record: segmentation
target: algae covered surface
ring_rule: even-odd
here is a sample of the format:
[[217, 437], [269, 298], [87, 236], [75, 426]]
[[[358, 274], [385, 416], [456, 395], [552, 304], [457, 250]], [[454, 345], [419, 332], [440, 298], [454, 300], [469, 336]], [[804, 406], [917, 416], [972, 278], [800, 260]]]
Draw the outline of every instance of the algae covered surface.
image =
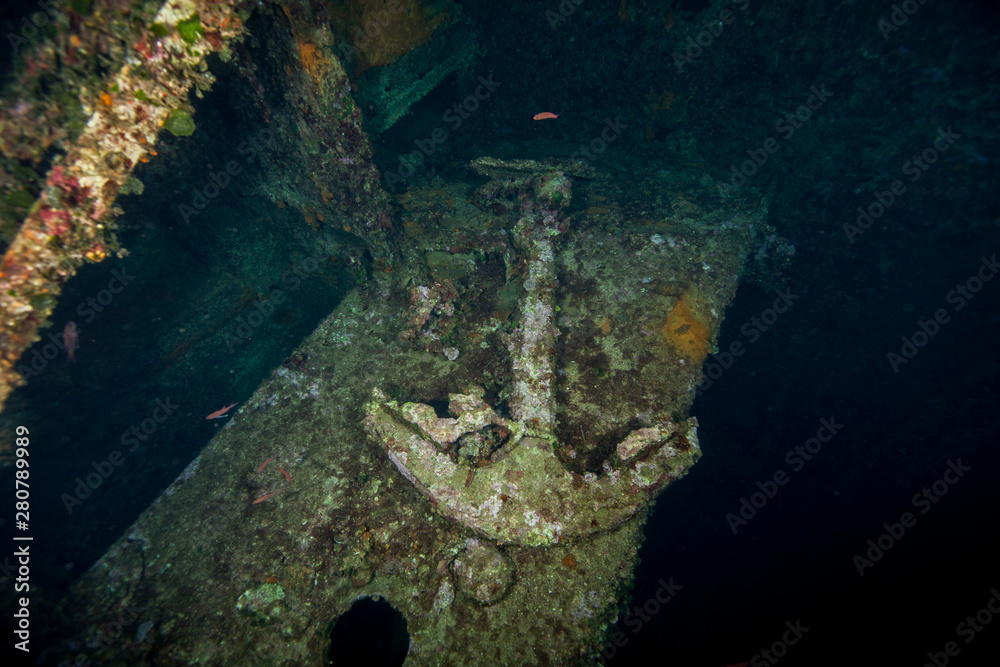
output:
[[13, 388], [23, 384], [24, 367], [14, 368], [21, 354], [39, 338], [38, 330], [45, 325], [65, 282], [86, 262], [99, 262], [112, 255], [124, 256], [115, 233], [114, 217], [122, 211], [114, 202], [139, 162], [148, 162], [161, 129], [181, 136], [195, 132], [188, 93], [194, 89], [199, 97], [216, 81], [207, 68], [206, 56], [217, 52], [227, 59], [243, 31], [243, 13], [229, 3], [184, 2], [139, 4], [135, 11], [114, 2], [66, 3], [69, 7], [48, 6], [52, 20], [39, 13], [49, 25], [49, 33], [35, 43], [10, 33], [6, 37], [23, 56], [15, 81], [3, 91], [4, 100], [18, 99], [0, 109], [0, 183], [17, 194], [0, 207], [0, 249], [4, 250], [0, 276], [0, 409]]
[[[400, 265], [362, 282], [262, 385], [176, 481], [76, 584], [63, 609], [81, 636], [92, 634], [128, 610], [137, 608], [142, 640], [132, 631], [102, 652], [102, 664], [320, 664], [329, 649], [331, 626], [360, 598], [382, 599], [403, 614], [410, 643], [406, 664], [595, 662], [628, 595], [648, 507], [668, 483], [681, 477], [700, 455], [690, 404], [700, 379], [700, 355], [709, 350], [767, 206], [757, 195], [727, 200], [678, 173], [654, 169], [624, 182], [607, 173], [573, 177], [550, 163], [497, 163], [514, 168], [413, 189], [398, 197]], [[429, 460], [414, 464], [415, 450], [431, 448]], [[64, 642], [63, 656], [86, 647]], [[638, 193], [655, 191], [659, 198], [638, 200]]]

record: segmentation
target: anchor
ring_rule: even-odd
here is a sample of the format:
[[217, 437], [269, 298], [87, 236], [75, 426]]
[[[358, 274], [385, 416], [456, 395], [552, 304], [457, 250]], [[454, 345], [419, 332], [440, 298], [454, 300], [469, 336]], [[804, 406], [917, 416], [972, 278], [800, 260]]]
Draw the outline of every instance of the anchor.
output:
[[[695, 417], [680, 421], [665, 419], [627, 433], [598, 472], [577, 473], [567, 469], [557, 455], [555, 381], [555, 322], [554, 293], [557, 285], [554, 242], [560, 233], [560, 209], [570, 205], [570, 176], [574, 168], [552, 169], [527, 161], [505, 162], [484, 158], [469, 165], [492, 179], [484, 188], [493, 194], [503, 190], [520, 201], [520, 215], [513, 229], [514, 243], [527, 259], [519, 325], [507, 340], [512, 376], [508, 420], [486, 404], [481, 386], [449, 394], [449, 417], [439, 417], [431, 405], [409, 402], [401, 405], [376, 388], [366, 408], [365, 431], [386, 453], [400, 473], [427, 497], [435, 511], [495, 542], [540, 546], [570, 542], [611, 530], [636, 516], [666, 485], [682, 476], [700, 456]], [[469, 457], [479, 460], [475, 468], [464, 464]]]

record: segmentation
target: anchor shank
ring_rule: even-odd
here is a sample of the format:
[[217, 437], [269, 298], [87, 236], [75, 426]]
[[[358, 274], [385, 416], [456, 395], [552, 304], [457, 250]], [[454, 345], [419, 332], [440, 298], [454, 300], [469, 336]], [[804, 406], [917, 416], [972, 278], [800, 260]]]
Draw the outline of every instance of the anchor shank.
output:
[[555, 429], [554, 353], [556, 329], [554, 322], [554, 295], [557, 284], [552, 238], [558, 234], [558, 221], [554, 210], [523, 205], [522, 215], [514, 229], [516, 243], [527, 254], [527, 274], [524, 284], [525, 292], [520, 305], [522, 313], [519, 327], [508, 340], [508, 349], [511, 354], [513, 379], [510, 406], [515, 420], [523, 423], [540, 435], [553, 434]]

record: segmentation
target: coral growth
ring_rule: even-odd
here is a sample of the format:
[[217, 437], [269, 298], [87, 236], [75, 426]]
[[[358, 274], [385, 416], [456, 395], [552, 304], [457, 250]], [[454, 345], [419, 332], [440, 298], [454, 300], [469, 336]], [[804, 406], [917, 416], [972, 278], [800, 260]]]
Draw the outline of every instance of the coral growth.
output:
[[[75, 25], [68, 25], [23, 53], [24, 70], [13, 88], [22, 100], [0, 111], [0, 150], [4, 155], [0, 176], [9, 171], [19, 180], [14, 210], [29, 210], [0, 264], [0, 408], [11, 390], [23, 381], [14, 367], [20, 354], [38, 337], [38, 327], [47, 320], [53, 302], [50, 298], [85, 260], [98, 261], [119, 248], [109, 216], [119, 192], [137, 163], [145, 160], [170, 115], [189, 107], [188, 94], [193, 87], [208, 89], [214, 78], [204, 71], [204, 57], [215, 51], [227, 52], [228, 43], [240, 37], [243, 27], [235, 9], [228, 4], [192, 0], [182, 5], [164, 4], [156, 14], [144, 8], [145, 16], [119, 3], [105, 2], [76, 16]], [[15, 168], [18, 161], [40, 168], [47, 165], [57, 141], [65, 152], [44, 179], [27, 167]], [[151, 30], [157, 38], [155, 52], [146, 41]], [[37, 205], [28, 203], [38, 188]], [[122, 43], [134, 45], [132, 50], [121, 48]]]
[[455, 312], [454, 303], [459, 294], [451, 280], [433, 283], [429, 286], [418, 286], [410, 289], [410, 306], [405, 321], [406, 325], [399, 335], [401, 340], [412, 340], [419, 348], [434, 352], [441, 352], [443, 348], [442, 339], [447, 336], [454, 327], [455, 321], [454, 316]]
[[[392, 228], [391, 217], [386, 211], [387, 198], [379, 183], [380, 174], [372, 162], [371, 145], [362, 127], [362, 114], [351, 96], [351, 84], [335, 47], [337, 39], [324, 23], [325, 19], [314, 6], [282, 5], [283, 13], [288, 22], [289, 32], [272, 34], [258, 57], [268, 57], [263, 51], [283, 51], [296, 63], [285, 67], [286, 76], [267, 83], [281, 86], [289, 104], [280, 110], [269, 108], [260, 85], [258, 104], [274, 138], [270, 150], [260, 152], [261, 165], [268, 174], [268, 181], [260, 186], [260, 194], [302, 211], [307, 224], [317, 230], [325, 226], [354, 234], [366, 242], [377, 265], [384, 270], [391, 269], [397, 253], [389, 237]], [[297, 168], [289, 168], [288, 157], [295, 155]]]

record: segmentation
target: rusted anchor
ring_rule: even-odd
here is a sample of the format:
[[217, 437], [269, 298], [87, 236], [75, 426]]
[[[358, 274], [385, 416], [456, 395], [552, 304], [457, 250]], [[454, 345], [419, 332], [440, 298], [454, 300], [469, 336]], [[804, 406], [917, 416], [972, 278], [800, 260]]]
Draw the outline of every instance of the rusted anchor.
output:
[[[451, 417], [438, 417], [431, 406], [418, 403], [397, 404], [377, 388], [366, 408], [365, 431], [384, 449], [401, 474], [427, 496], [438, 512], [496, 542], [534, 546], [554, 544], [609, 530], [634, 517], [668, 483], [682, 476], [700, 456], [695, 418], [678, 423], [667, 420], [630, 432], [618, 445], [599, 473], [578, 474], [568, 471], [556, 455], [553, 348], [557, 332], [554, 320], [555, 258], [552, 239], [558, 235], [558, 209], [569, 204], [569, 179], [563, 172], [552, 172], [529, 174], [506, 184], [532, 196], [522, 199], [521, 216], [514, 228], [515, 241], [527, 258], [521, 322], [507, 344], [512, 360], [512, 386], [509, 404], [513, 419], [502, 418], [483, 400], [481, 388], [448, 395]], [[458, 461], [459, 449], [488, 443], [483, 466], [472, 470]]]

